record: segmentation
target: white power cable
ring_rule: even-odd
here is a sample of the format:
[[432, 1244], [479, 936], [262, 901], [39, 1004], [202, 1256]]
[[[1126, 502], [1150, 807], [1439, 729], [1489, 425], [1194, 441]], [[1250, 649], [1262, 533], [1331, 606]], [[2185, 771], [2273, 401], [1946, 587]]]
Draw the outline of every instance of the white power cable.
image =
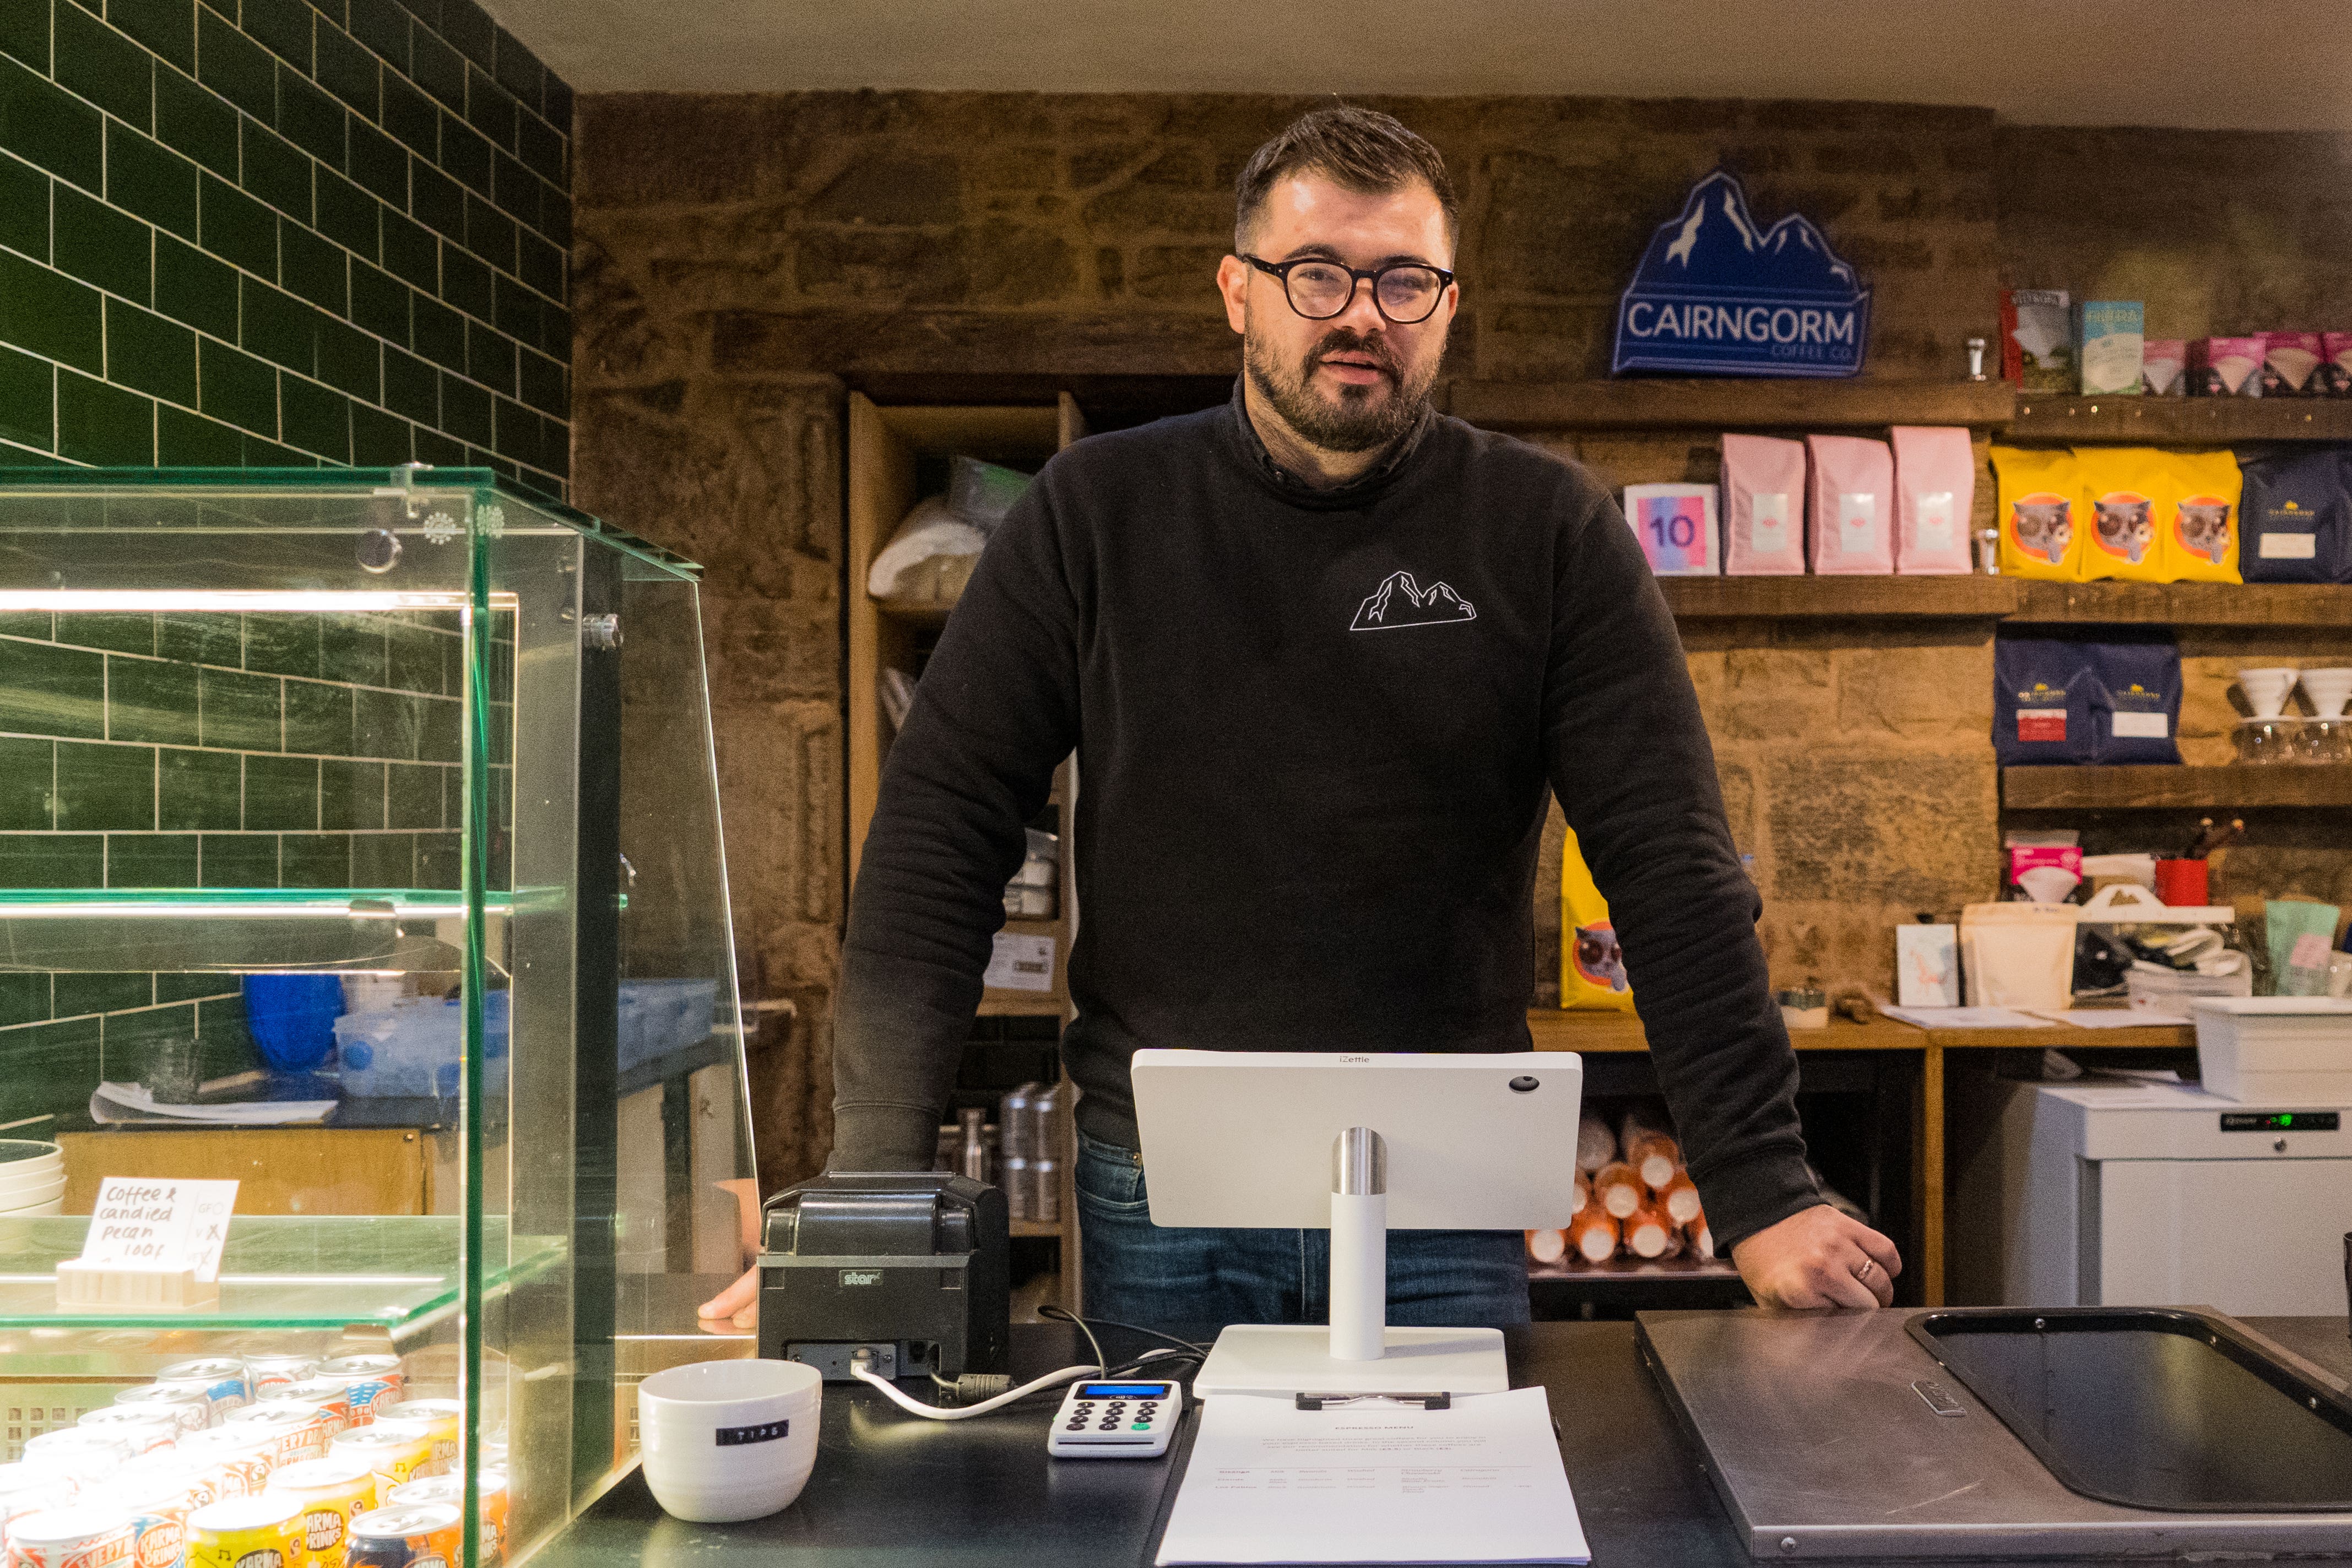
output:
[[950, 1421], [965, 1419], [987, 1414], [1051, 1386], [1075, 1378], [1100, 1375], [1104, 1370], [1096, 1364], [1066, 1367], [973, 1406], [955, 1408], [940, 1408], [918, 1402], [873, 1370], [871, 1358], [864, 1352], [854, 1354], [850, 1369], [853, 1377], [878, 1389], [908, 1413], [931, 1420]]

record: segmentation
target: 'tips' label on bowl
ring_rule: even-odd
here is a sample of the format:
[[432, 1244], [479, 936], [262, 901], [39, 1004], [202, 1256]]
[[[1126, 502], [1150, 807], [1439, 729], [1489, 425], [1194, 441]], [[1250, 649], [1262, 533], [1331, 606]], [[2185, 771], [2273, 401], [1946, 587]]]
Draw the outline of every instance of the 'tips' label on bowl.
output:
[[721, 1447], [751, 1445], [780, 1439], [789, 1435], [789, 1418], [761, 1425], [730, 1428], [719, 1428], [715, 1431], [716, 1445]]

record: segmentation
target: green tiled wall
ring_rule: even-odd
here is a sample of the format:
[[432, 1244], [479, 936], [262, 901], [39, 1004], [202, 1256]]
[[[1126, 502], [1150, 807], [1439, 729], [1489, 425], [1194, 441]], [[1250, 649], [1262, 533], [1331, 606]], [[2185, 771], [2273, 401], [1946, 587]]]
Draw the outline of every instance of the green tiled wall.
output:
[[[457, 888], [459, 884], [461, 643], [456, 612], [314, 614], [0, 612], [0, 888]], [[0, 1130], [77, 1121], [100, 1081], [137, 1081], [142, 1061], [163, 1042], [196, 1038], [208, 1077], [256, 1065], [235, 977], [192, 974], [0, 973]], [[512, 620], [499, 616], [491, 641], [491, 756], [511, 750]], [[492, 768], [491, 821], [510, 820], [511, 767]], [[492, 879], [505, 883], [504, 832], [492, 836]]]
[[471, 0], [0, 0], [0, 461], [119, 465], [476, 464], [561, 497], [569, 473], [570, 90]]

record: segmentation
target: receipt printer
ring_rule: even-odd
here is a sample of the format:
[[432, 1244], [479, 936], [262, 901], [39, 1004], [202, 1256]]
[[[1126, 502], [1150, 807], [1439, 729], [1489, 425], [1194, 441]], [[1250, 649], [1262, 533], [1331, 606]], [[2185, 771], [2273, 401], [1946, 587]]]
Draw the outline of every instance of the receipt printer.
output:
[[759, 1318], [760, 1355], [810, 1364], [830, 1381], [849, 1381], [852, 1356], [863, 1348], [885, 1377], [930, 1375], [948, 1379], [1007, 1371], [1009, 1328], [1008, 1202], [1002, 1189], [955, 1175], [924, 1172], [828, 1174], [776, 1196], [766, 1203]]

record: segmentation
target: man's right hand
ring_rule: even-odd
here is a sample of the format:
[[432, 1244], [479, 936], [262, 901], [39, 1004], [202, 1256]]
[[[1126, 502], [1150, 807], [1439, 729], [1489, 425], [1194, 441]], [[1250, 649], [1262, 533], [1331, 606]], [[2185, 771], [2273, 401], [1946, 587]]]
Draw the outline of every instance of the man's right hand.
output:
[[1903, 1268], [1897, 1249], [1888, 1238], [1823, 1203], [1802, 1210], [1742, 1240], [1733, 1250], [1733, 1260], [1758, 1303], [1763, 1307], [1870, 1309], [1892, 1303], [1892, 1280]]
[[758, 1317], [759, 1269], [754, 1267], [714, 1298], [698, 1307], [698, 1325], [708, 1332], [756, 1329]]

